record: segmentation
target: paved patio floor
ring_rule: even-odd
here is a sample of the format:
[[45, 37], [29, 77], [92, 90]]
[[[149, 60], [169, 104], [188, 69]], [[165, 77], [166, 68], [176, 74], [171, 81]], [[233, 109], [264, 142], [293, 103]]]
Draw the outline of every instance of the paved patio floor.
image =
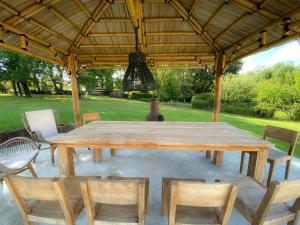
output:
[[[223, 166], [214, 166], [209, 160], [205, 159], [205, 152], [179, 151], [124, 150], [119, 150], [115, 157], [111, 157], [108, 150], [104, 150], [104, 159], [102, 163], [94, 164], [92, 160], [92, 152], [84, 149], [76, 150], [77, 154], [75, 161], [75, 167], [76, 175], [99, 175], [105, 178], [110, 175], [131, 176], [144, 176], [150, 178], [150, 192], [149, 213], [146, 219], [146, 225], [166, 225], [168, 220], [160, 215], [161, 185], [161, 179], [166, 176], [170, 177], [193, 178], [204, 178], [208, 181], [214, 181], [215, 179], [230, 176], [239, 176], [239, 171], [240, 153], [232, 153], [226, 152]], [[0, 195], [0, 225], [19, 225], [23, 224], [17, 207], [6, 186], [1, 181], [0, 186], [1, 190]], [[58, 165], [52, 166], [50, 160], [50, 153], [47, 149], [40, 152], [36, 162], [33, 166], [36, 170], [39, 177], [48, 177], [59, 176]], [[230, 220], [230, 225], [245, 225], [249, 223], [234, 209], [233, 213]], [[291, 173], [290, 179], [300, 179], [300, 160], [294, 158]], [[284, 165], [279, 165], [276, 169], [274, 180], [281, 180], [284, 176]], [[86, 219], [84, 209], [77, 220], [77, 225], [82, 225], [86, 224]], [[29, 172], [24, 172], [19, 175], [30, 176]], [[266, 173], [269, 171], [267, 167]]]

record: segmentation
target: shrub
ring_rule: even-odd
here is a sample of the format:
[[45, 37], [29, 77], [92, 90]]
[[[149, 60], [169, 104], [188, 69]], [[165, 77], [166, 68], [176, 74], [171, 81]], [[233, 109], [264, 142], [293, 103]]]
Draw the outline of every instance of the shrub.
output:
[[198, 94], [193, 96], [192, 99], [192, 106], [193, 108], [197, 108], [204, 109], [211, 108], [213, 104], [213, 94], [211, 92], [207, 92], [207, 93]]
[[255, 107], [256, 113], [257, 116], [265, 118], [271, 118], [273, 117], [275, 112], [275, 108], [267, 104], [260, 104]]
[[128, 98], [131, 99], [135, 99], [144, 101], [147, 100], [145, 101], [150, 101], [150, 100], [153, 96], [153, 94], [151, 93], [144, 93], [137, 91], [131, 91], [133, 92], [129, 92]]

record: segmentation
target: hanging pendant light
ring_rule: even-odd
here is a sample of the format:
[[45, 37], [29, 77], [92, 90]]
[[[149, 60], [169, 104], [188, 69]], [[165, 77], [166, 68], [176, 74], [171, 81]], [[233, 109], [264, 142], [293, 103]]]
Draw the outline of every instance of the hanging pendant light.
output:
[[143, 53], [139, 51], [138, 46], [138, 42], [137, 29], [139, 28], [135, 28], [135, 34], [136, 40], [135, 49], [136, 51], [129, 54], [129, 64], [124, 76], [123, 83], [123, 91], [136, 91], [147, 92], [151, 90], [155, 90], [156, 88], [156, 84], [152, 74], [147, 66], [146, 57]]

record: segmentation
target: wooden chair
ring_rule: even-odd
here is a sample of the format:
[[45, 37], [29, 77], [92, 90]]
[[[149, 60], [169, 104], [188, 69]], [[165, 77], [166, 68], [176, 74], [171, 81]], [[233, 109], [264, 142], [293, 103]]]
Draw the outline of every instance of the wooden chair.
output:
[[91, 179], [81, 183], [81, 188], [87, 215], [88, 223], [89, 225], [104, 224], [128, 224], [135, 225], [133, 224], [144, 225], [145, 215], [145, 188], [146, 186], [145, 181], [139, 180], [103, 180]]
[[[54, 166], [54, 153], [57, 147], [53, 144], [53, 140], [64, 135], [66, 133], [76, 128], [76, 125], [70, 124], [60, 126], [58, 122], [59, 120], [59, 115], [56, 111], [49, 109], [33, 111], [23, 113], [22, 116], [23, 123], [25, 128], [30, 135], [32, 139], [38, 143], [46, 144], [50, 146], [51, 161]], [[39, 144], [39, 149], [41, 150], [45, 149], [40, 146]]]
[[[295, 151], [296, 143], [297, 145], [298, 132], [296, 131], [278, 127], [268, 125], [265, 130], [265, 132], [263, 138], [264, 140], [268, 140], [268, 138], [271, 138], [279, 140], [285, 142], [289, 144], [289, 149], [287, 154], [275, 148], [270, 150], [268, 158], [268, 163], [270, 163], [269, 176], [268, 174], [267, 187], [271, 184], [275, 166], [276, 164], [285, 163], [286, 163], [285, 175], [285, 179], [288, 179], [291, 163], [292, 158]], [[243, 173], [244, 162], [245, 160], [246, 152], [242, 152], [240, 167], [240, 173]]]
[[205, 179], [189, 178], [177, 178], [163, 177], [162, 180], [162, 187], [161, 204], [161, 215], [163, 216], [168, 215], [169, 204], [170, 198], [170, 193], [171, 181], [180, 181], [201, 182], [205, 182]]
[[[271, 225], [280, 224], [297, 225], [297, 221], [299, 217], [300, 211], [300, 180], [288, 180], [280, 182], [273, 182], [269, 188], [267, 189], [259, 183], [253, 179], [249, 177], [239, 177], [227, 181], [231, 182], [239, 188], [239, 192], [236, 199], [235, 206], [244, 217], [248, 220], [250, 224], [255, 225]], [[292, 205], [292, 206], [286, 203], [294, 200], [296, 201]]]
[[[92, 121], [96, 121], [100, 120], [100, 113], [98, 112], [94, 112], [90, 113], [84, 113], [82, 116], [82, 118], [83, 124], [87, 124], [87, 123]], [[102, 161], [102, 149], [93, 149], [93, 158], [95, 162], [99, 162]], [[112, 156], [115, 156], [115, 149], [112, 148], [110, 151]]]
[[31, 139], [24, 137], [17, 137], [8, 140], [0, 145], [0, 175], [1, 181], [3, 176], [10, 174], [17, 174], [22, 172], [28, 169], [31, 173], [33, 177], [37, 177], [36, 173], [32, 166], [31, 162], [35, 160], [39, 152], [39, 148]]
[[171, 225], [203, 224], [218, 225], [227, 225], [233, 208], [236, 196], [238, 191], [237, 187], [229, 183], [206, 183], [202, 182], [180, 181], [171, 181], [169, 216], [168, 224]]
[[145, 216], [148, 212], [149, 196], [149, 178], [143, 177], [129, 177], [113, 176], [108, 176], [107, 179], [110, 180], [134, 180], [141, 181], [145, 182]]
[[91, 177], [76, 177], [54, 178], [32, 178], [9, 175], [4, 178], [5, 181], [21, 212], [24, 224], [29, 225], [33, 225], [33, 222], [38, 222], [52, 224], [58, 224], [75, 225], [75, 221], [84, 206], [80, 189], [80, 181]]

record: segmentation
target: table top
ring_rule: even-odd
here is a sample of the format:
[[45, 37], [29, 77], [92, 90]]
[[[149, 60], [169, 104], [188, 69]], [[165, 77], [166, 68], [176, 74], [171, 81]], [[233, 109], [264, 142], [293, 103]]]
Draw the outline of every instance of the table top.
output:
[[53, 140], [53, 144], [64, 145], [71, 147], [84, 147], [99, 148], [103, 147], [120, 148], [136, 148], [159, 149], [204, 150], [249, 151], [256, 151], [261, 148], [272, 148], [274, 145], [233, 126], [225, 123], [217, 122], [165, 122], [109, 121], [94, 121], [78, 128], [57, 139]]

